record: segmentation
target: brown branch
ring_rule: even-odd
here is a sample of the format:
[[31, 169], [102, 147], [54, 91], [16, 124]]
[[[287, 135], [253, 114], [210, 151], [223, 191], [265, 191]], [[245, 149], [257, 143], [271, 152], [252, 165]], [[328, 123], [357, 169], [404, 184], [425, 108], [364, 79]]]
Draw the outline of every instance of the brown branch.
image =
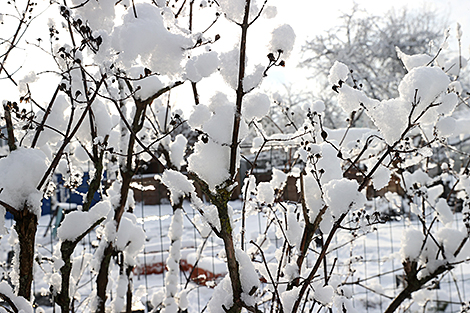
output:
[[11, 106], [11, 102], [8, 102], [4, 107], [5, 120], [7, 129], [8, 140], [8, 144], [10, 152], [11, 152], [17, 149], [17, 147], [15, 141], [14, 130], [12, 121], [11, 112], [12, 107]]
[[57, 87], [51, 100], [48, 106], [41, 122], [39, 126], [37, 126], [35, 135], [34, 136], [31, 146], [33, 148], [35, 147], [39, 138], [40, 133], [44, 130], [44, 126], [46, 121], [52, 110], [53, 103], [54, 103], [57, 96], [59, 89], [60, 91], [60, 86], [57, 86]]
[[[0, 298], [6, 302], [7, 302], [10, 307], [12, 308], [13, 312], [18, 313], [19, 311], [14, 302], [9, 297], [2, 293], [0, 293]], [[10, 309], [9, 311], [11, 312]]]

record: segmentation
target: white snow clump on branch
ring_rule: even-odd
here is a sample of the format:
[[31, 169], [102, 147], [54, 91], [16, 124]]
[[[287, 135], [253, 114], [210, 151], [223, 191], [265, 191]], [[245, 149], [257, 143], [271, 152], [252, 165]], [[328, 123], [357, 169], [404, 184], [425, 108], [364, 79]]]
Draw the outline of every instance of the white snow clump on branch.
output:
[[288, 24], [284, 24], [276, 28], [272, 31], [272, 38], [270, 42], [269, 50], [273, 52], [277, 52], [277, 51], [281, 50], [284, 58], [288, 57], [293, 49], [296, 37], [295, 33], [292, 27]]
[[132, 6], [130, 6], [127, 12], [123, 17], [123, 22], [121, 26], [116, 27], [111, 35], [111, 44], [114, 49], [119, 52], [118, 60], [122, 61], [126, 67], [131, 67], [135, 61], [139, 56], [142, 63], [153, 71], [161, 74], [174, 76], [181, 73], [182, 70], [180, 65], [184, 56], [184, 47], [192, 47], [192, 41], [183, 35], [170, 32], [165, 25], [162, 14], [162, 10], [150, 4], [139, 3], [135, 5], [135, 9], [138, 13], [138, 18], [135, 18]]
[[102, 217], [106, 217], [111, 210], [111, 203], [108, 201], [100, 201], [93, 206], [88, 212], [82, 211], [74, 211], [67, 214], [66, 215], [57, 232], [58, 236], [61, 240], [65, 240], [74, 241]]
[[187, 177], [180, 172], [169, 169], [165, 169], [164, 173], [161, 176], [156, 174], [155, 179], [160, 180], [168, 189], [170, 193], [170, 198], [172, 206], [173, 205], [179, 202], [179, 198], [185, 195], [193, 193], [195, 190], [195, 188], [191, 181], [189, 181]]
[[39, 216], [41, 213], [41, 201], [43, 197], [43, 192], [38, 190], [37, 187], [48, 167], [47, 156], [40, 150], [20, 147], [11, 152], [7, 157], [0, 159], [0, 190], [3, 190], [0, 194], [0, 199], [17, 210], [22, 210], [26, 204], [29, 210]]

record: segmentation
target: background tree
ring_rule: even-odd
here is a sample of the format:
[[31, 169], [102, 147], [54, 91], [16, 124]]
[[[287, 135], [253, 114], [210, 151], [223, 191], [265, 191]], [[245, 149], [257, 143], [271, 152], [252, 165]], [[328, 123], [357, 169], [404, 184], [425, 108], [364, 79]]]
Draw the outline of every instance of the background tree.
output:
[[[351, 79], [362, 89], [373, 97], [384, 99], [396, 97], [398, 84], [405, 71], [403, 64], [396, 52], [396, 47], [406, 54], [413, 54], [436, 53], [437, 47], [444, 41], [445, 20], [435, 11], [424, 8], [418, 11], [410, 11], [406, 9], [388, 11], [382, 16], [373, 15], [355, 5], [350, 13], [343, 14], [339, 20], [339, 25], [308, 41], [302, 47], [303, 59], [299, 66], [311, 69], [311, 78], [320, 83], [326, 91], [328, 73], [336, 60], [347, 64], [353, 72]], [[331, 101], [331, 89], [330, 92], [320, 96], [333, 111], [331, 115], [338, 116]], [[344, 126], [345, 115], [334, 124]]]

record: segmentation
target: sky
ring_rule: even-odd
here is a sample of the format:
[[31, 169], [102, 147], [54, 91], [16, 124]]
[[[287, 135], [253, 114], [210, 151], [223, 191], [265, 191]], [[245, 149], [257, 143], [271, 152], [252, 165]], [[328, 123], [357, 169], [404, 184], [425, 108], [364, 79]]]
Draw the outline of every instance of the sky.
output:
[[[454, 35], [457, 21], [462, 25], [463, 35], [462, 53], [464, 57], [468, 58], [470, 54], [470, 0], [438, 0], [416, 1], [396, 0], [392, 1], [360, 0], [353, 1], [347, 0], [316, 1], [310, 0], [270, 0], [266, 3], [277, 7], [277, 16], [270, 20], [261, 20], [253, 25], [253, 33], [250, 28], [249, 40], [249, 62], [253, 64], [258, 63], [267, 64], [266, 49], [270, 36], [270, 31], [276, 26], [286, 23], [292, 26], [296, 34], [296, 42], [294, 50], [287, 60], [285, 68], [274, 68], [270, 70], [269, 75], [263, 84], [272, 90], [283, 88], [283, 84], [289, 84], [299, 90], [312, 87], [312, 82], [306, 79], [310, 74], [307, 70], [298, 68], [298, 64], [302, 58], [300, 52], [301, 48], [305, 41], [323, 33], [338, 24], [338, 18], [341, 14], [350, 12], [355, 2], [359, 9], [364, 9], [368, 12], [379, 16], [392, 9], [399, 11], [405, 7], [410, 10], [426, 8], [433, 9], [447, 19], [452, 35]], [[44, 61], [39, 61], [37, 50], [32, 55], [22, 51], [15, 51], [20, 55], [16, 63], [24, 69], [29, 68], [32, 64], [42, 66], [45, 70], [47, 62], [51, 62], [50, 58], [44, 58]], [[232, 28], [231, 38], [223, 37], [217, 44], [225, 44], [228, 50], [232, 48], [239, 35], [239, 28], [233, 24], [226, 22], [222, 25], [216, 24], [214, 35], [221, 27]], [[7, 98], [14, 99], [13, 95], [6, 97], [12, 88], [4, 86], [12, 84], [3, 78], [0, 82], [3, 96], [0, 100]], [[40, 36], [44, 38], [49, 34], [46, 29], [42, 29], [38, 36], [34, 33], [40, 29], [31, 28], [26, 37], [30, 40]], [[190, 97], [181, 99], [183, 103], [189, 101]], [[203, 18], [202, 25], [206, 25], [208, 21]], [[10, 67], [16, 67], [11, 65], [12, 59], [10, 57]], [[44, 22], [41, 26], [47, 28]], [[38, 21], [35, 27], [40, 25]], [[210, 81], [207, 85], [212, 86]]]
[[[338, 24], [338, 17], [345, 13], [350, 13], [355, 2], [358, 6], [358, 8], [379, 16], [393, 9], [399, 11], [403, 8], [410, 10], [418, 10], [424, 8], [437, 11], [445, 19], [446, 19], [451, 30], [451, 35], [455, 36], [456, 22], [461, 24], [463, 33], [462, 42], [462, 55], [468, 59], [470, 55], [470, 1], [466, 0], [431, 0], [423, 1], [395, 0], [391, 1], [369, 0], [337, 0], [323, 1], [301, 0], [292, 1], [274, 0], [267, 2], [277, 6], [278, 10], [278, 20], [288, 23], [294, 28], [297, 37], [295, 47], [289, 63], [293, 63], [298, 64], [301, 59], [300, 50], [305, 41], [325, 32]], [[276, 79], [273, 79], [273, 83], [277, 83], [296, 82], [301, 85], [300, 90], [310, 83], [304, 83], [297, 78], [310, 74], [304, 70], [291, 66], [281, 71], [276, 71]], [[450, 47], [458, 47], [454, 43], [450, 42]]]

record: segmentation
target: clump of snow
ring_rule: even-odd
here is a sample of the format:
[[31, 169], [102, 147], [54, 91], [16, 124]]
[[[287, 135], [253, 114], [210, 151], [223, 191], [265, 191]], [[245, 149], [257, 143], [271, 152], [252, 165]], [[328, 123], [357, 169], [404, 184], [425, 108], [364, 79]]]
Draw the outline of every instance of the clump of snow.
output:
[[444, 63], [443, 69], [446, 73], [450, 75], [457, 76], [460, 74], [461, 69], [465, 68], [467, 64], [467, 60], [464, 58], [460, 56], [455, 56]]
[[186, 164], [184, 157], [186, 149], [187, 140], [185, 136], [181, 134], [179, 134], [175, 137], [174, 141], [171, 142], [169, 146], [170, 150], [170, 155], [171, 161], [175, 167], [176, 166], [178, 170], [179, 169], [184, 165]]
[[200, 141], [195, 144], [195, 145], [193, 154], [188, 158], [188, 170], [195, 173], [206, 182], [211, 190], [214, 190], [216, 186], [222, 183], [229, 178], [229, 166], [230, 148], [210, 141], [206, 144]]
[[226, 15], [228, 18], [236, 21], [239, 22], [242, 20], [244, 14], [245, 6], [245, 1], [243, 0], [222, 0], [218, 2], [222, 10]]
[[179, 202], [179, 198], [185, 195], [193, 193], [195, 189], [194, 185], [189, 181], [187, 177], [180, 172], [169, 169], [165, 169], [164, 173], [161, 176], [156, 174], [155, 179], [159, 180], [167, 187], [170, 192], [170, 199], [172, 204], [175, 204]]
[[436, 212], [439, 219], [443, 224], [447, 226], [451, 226], [454, 216], [446, 200], [442, 198], [440, 198], [436, 204], [435, 207]]
[[[437, 234], [437, 238], [443, 247], [443, 250], [447, 259], [452, 260], [454, 259], [454, 254], [457, 250], [461, 243], [467, 235], [467, 231], [462, 232], [457, 229], [446, 227], [439, 229]], [[465, 259], [469, 255], [464, 256], [458, 255], [459, 259]], [[467, 249], [467, 255], [469, 250]], [[466, 249], [462, 249], [462, 251]], [[468, 249], [468, 244], [467, 247]]]
[[[452, 91], [451, 93], [446, 94], [441, 97], [441, 102], [439, 105], [436, 109], [437, 113], [444, 115], [446, 115], [451, 114], [454, 110], [458, 102], [458, 97], [456, 93], [457, 92]], [[451, 87], [452, 82], [449, 86], [449, 90]]]
[[321, 149], [321, 157], [317, 163], [318, 170], [323, 170], [323, 173], [320, 179], [321, 183], [323, 184], [330, 181], [334, 179], [338, 179], [342, 178], [343, 174], [342, 173], [340, 160], [337, 156], [337, 152], [329, 143], [323, 143], [320, 145]]
[[111, 210], [111, 205], [109, 201], [100, 201], [93, 206], [88, 212], [82, 211], [74, 211], [67, 214], [66, 215], [57, 232], [58, 236], [61, 240], [65, 240], [74, 241], [96, 222], [101, 218], [106, 217]]
[[183, 213], [182, 209], [177, 209], [174, 213], [171, 222], [168, 234], [171, 244], [168, 256], [166, 263], [168, 271], [165, 277], [165, 298], [163, 301], [164, 308], [162, 312], [177, 312], [178, 308], [175, 297], [178, 291], [179, 263], [181, 256], [181, 239], [183, 231]]
[[358, 185], [357, 181], [344, 178], [330, 181], [324, 186], [325, 194], [325, 201], [331, 211], [332, 215], [337, 218], [342, 214], [346, 212], [351, 209], [357, 209], [362, 208], [366, 200], [364, 195], [358, 191]]
[[412, 261], [417, 261], [420, 255], [421, 249], [422, 244], [424, 239], [422, 232], [414, 228], [406, 229], [401, 240], [401, 248], [400, 252], [403, 260], [407, 260], [408, 259]]
[[149, 76], [148, 76], [133, 82], [134, 88], [136, 90], [135, 94], [136, 98], [142, 101], [143, 101], [149, 98], [154, 95], [165, 86], [163, 84], [160, 80], [156, 75], [151, 75]]
[[236, 89], [238, 84], [238, 79], [239, 61], [239, 51], [238, 47], [236, 47], [230, 51], [221, 54], [219, 58], [220, 73], [224, 80], [232, 89]]
[[40, 216], [41, 210], [41, 202], [44, 194], [36, 188], [48, 168], [46, 155], [40, 150], [36, 149], [31, 149], [20, 147], [11, 152], [7, 157], [0, 159], [0, 190], [2, 190], [0, 194], [0, 199], [17, 210], [22, 210], [26, 204], [30, 211]]
[[73, 0], [71, 6], [76, 7], [76, 12], [78, 13], [74, 18], [75, 21], [81, 20], [83, 24], [88, 23], [92, 29], [103, 29], [107, 31], [111, 30], [114, 24], [115, 14], [115, 1], [111, 0], [104, 0], [87, 2], [87, 5], [81, 5], [84, 3], [79, 0]]
[[383, 166], [380, 166], [373, 175], [372, 177], [372, 181], [375, 190], [379, 190], [386, 186], [388, 183], [390, 179], [391, 175], [391, 171], [387, 168]]
[[344, 83], [340, 89], [339, 88], [340, 92], [338, 98], [338, 104], [348, 113], [356, 111], [363, 106], [368, 108], [372, 108], [377, 105], [378, 101], [368, 98], [365, 93], [361, 90], [353, 88], [345, 84]]
[[[304, 195], [306, 204], [308, 209], [309, 220], [312, 224], [314, 222], [320, 210], [324, 206], [324, 202], [322, 198], [322, 194], [317, 182], [311, 173], [306, 173], [308, 174], [303, 177], [304, 181]], [[300, 193], [300, 182], [298, 182], [297, 187]]]
[[20, 80], [19, 81], [19, 90], [21, 94], [26, 94], [27, 92], [27, 84], [30, 84], [34, 82], [38, 79], [35, 72], [31, 71]]
[[292, 27], [288, 24], [284, 24], [276, 28], [272, 32], [272, 38], [270, 44], [269, 50], [273, 52], [282, 51], [283, 55], [287, 58], [290, 54], [294, 46], [296, 36], [294, 31]]
[[447, 116], [442, 118], [436, 123], [436, 127], [437, 133], [440, 137], [447, 138], [453, 135], [456, 128], [456, 121], [453, 117], [449, 116]]
[[272, 204], [274, 201], [274, 190], [270, 182], [260, 182], [257, 187], [257, 197], [260, 202], [264, 202], [267, 204]]
[[125, 212], [122, 216], [119, 227], [116, 237], [115, 245], [117, 249], [124, 252], [124, 259], [125, 263], [131, 265], [135, 265], [135, 257], [143, 248], [145, 241], [146, 236], [141, 226], [137, 222], [137, 220], [134, 214], [127, 212]]
[[331, 306], [333, 301], [334, 289], [329, 285], [323, 286], [323, 283], [321, 283], [316, 285], [314, 289], [315, 289], [314, 294], [313, 296], [315, 300], [326, 306]]
[[186, 74], [189, 80], [193, 82], [199, 82], [202, 78], [207, 77], [217, 70], [219, 63], [218, 54], [214, 50], [210, 52], [204, 54], [192, 57], [186, 64]]
[[431, 182], [431, 178], [429, 177], [427, 173], [426, 173], [420, 169], [419, 169], [412, 173], [408, 172], [404, 172], [404, 184], [408, 190], [412, 190], [410, 189], [415, 185], [420, 186], [424, 186], [430, 182]]
[[432, 57], [426, 54], [407, 55], [401, 51], [399, 47], [395, 47], [397, 54], [397, 56], [403, 63], [408, 72], [417, 67], [425, 66], [431, 62], [432, 61]]
[[257, 87], [258, 87], [262, 80], [264, 76], [264, 74], [266, 67], [262, 65], [258, 64], [259, 65], [256, 65], [254, 70], [252, 73], [245, 75], [244, 79], [243, 80], [243, 87], [244, 91], [248, 93]]
[[246, 97], [242, 110], [242, 114], [248, 122], [254, 118], [259, 119], [265, 116], [269, 111], [271, 103], [268, 96], [263, 93], [258, 93], [252, 94]]
[[[20, 296], [16, 296], [15, 294], [9, 285], [6, 281], [2, 281], [0, 284], [0, 293], [7, 297], [10, 301], [11, 300], [18, 310], [18, 312], [27, 313], [33, 313], [33, 309], [31, 305], [25, 298]], [[5, 312], [8, 312], [5, 310], [1, 310]]]
[[335, 61], [335, 62], [331, 68], [329, 73], [328, 80], [331, 85], [337, 85], [340, 81], [345, 82], [348, 77], [349, 73], [349, 68], [344, 64], [338, 61]]
[[[52, 128], [60, 131], [65, 132], [69, 118], [68, 110], [69, 104], [66, 98], [62, 95], [58, 95], [54, 103], [49, 115], [47, 119], [47, 124]], [[59, 141], [62, 140], [62, 136], [58, 133], [48, 128], [44, 128], [37, 142], [37, 146], [41, 147], [46, 144], [54, 144]], [[35, 121], [39, 123], [43, 120], [44, 115], [44, 111], [38, 111], [35, 117]]]
[[136, 59], [140, 57], [140, 61], [154, 72], [158, 72], [162, 74], [173, 75], [181, 72], [180, 64], [184, 56], [184, 52], [183, 48], [192, 46], [191, 40], [183, 35], [170, 32], [165, 25], [162, 14], [162, 10], [153, 5], [144, 3], [139, 3], [135, 5], [135, 9], [138, 13], [138, 19], [134, 15], [133, 6], [130, 6], [124, 16], [122, 25], [115, 27], [111, 35], [112, 39], [111, 45], [116, 51], [120, 52], [118, 59], [122, 61], [126, 67], [130, 67]]
[[300, 287], [294, 287], [293, 289], [282, 292], [280, 296], [283, 306], [284, 312], [292, 312], [294, 304], [298, 297], [300, 289]]
[[325, 110], [325, 103], [323, 101], [319, 100], [318, 100], [314, 102], [313, 103], [311, 107], [312, 112], [316, 112], [320, 114], [321, 113]]
[[302, 228], [300, 224], [297, 220], [297, 213], [295, 212], [295, 208], [294, 206], [290, 206], [288, 207], [287, 218], [287, 224], [285, 229], [285, 233], [287, 238], [287, 240], [290, 246], [297, 246], [297, 248], [300, 244], [300, 241], [302, 237]]
[[250, 306], [254, 306], [256, 302], [256, 298], [254, 296], [254, 292], [258, 289], [260, 282], [259, 277], [255, 270], [255, 268], [249, 257], [245, 252], [240, 249], [236, 249], [235, 252], [236, 258], [239, 266], [240, 280], [242, 288], [242, 293], [241, 297], [244, 302], [245, 303]]
[[194, 129], [198, 128], [202, 128], [203, 125], [209, 120], [211, 116], [211, 112], [207, 106], [203, 104], [200, 104], [196, 106], [195, 105], [192, 112], [188, 120], [188, 124]]
[[128, 283], [128, 279], [126, 275], [124, 274], [120, 274], [117, 280], [115, 297], [114, 297], [112, 302], [111, 303], [114, 312], [121, 312], [124, 306], [125, 301], [125, 297], [127, 290]]
[[[200, 139], [195, 145], [194, 152], [188, 159], [188, 170], [195, 173], [208, 184], [211, 190], [229, 178], [229, 173], [230, 147], [232, 136], [233, 122], [233, 118], [235, 111], [233, 103], [230, 102], [224, 94], [218, 93], [211, 99], [209, 108], [212, 112], [210, 119], [202, 125], [203, 130], [207, 135], [202, 135]], [[243, 139], [248, 129], [246, 123], [242, 122], [240, 125], [239, 139]]]
[[214, 290], [212, 297], [207, 306], [209, 313], [217, 313], [224, 312], [223, 307], [228, 309], [233, 305], [233, 300], [231, 282], [229, 275], [227, 274], [218, 284]]
[[287, 179], [287, 174], [280, 170], [276, 168], [273, 168], [272, 173], [272, 178], [270, 182], [274, 190], [281, 190], [283, 189]]
[[437, 99], [437, 98], [441, 93], [445, 92], [450, 82], [448, 77], [440, 68], [434, 67], [419, 67], [411, 70], [403, 79], [400, 83], [398, 89], [401, 98], [409, 104], [414, 103], [416, 99], [419, 102], [414, 112], [413, 117], [417, 117], [421, 112]]
[[266, 19], [270, 19], [275, 18], [278, 12], [277, 11], [277, 7], [273, 6], [267, 6], [264, 8], [263, 15]]

